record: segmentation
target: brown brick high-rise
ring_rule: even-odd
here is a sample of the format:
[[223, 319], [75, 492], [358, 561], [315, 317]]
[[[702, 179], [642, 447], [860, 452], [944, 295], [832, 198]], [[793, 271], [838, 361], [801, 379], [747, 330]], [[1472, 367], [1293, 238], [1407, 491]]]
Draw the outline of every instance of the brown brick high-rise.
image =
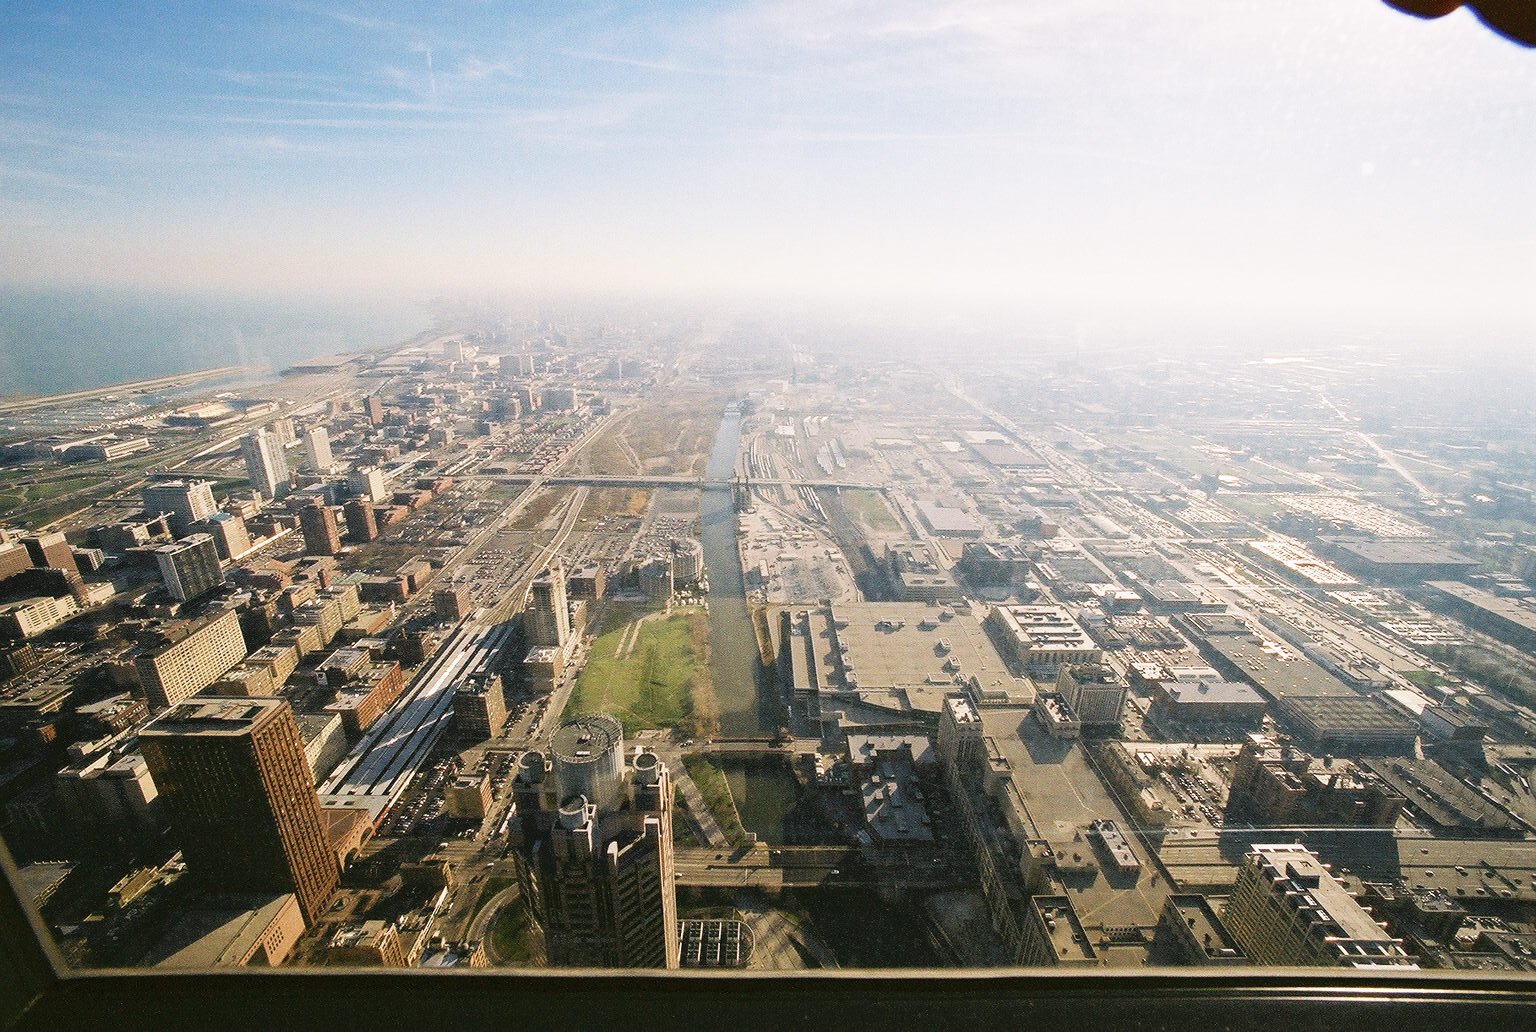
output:
[[322, 814], [296, 722], [287, 701], [271, 698], [197, 700], [178, 704], [147, 727], [140, 736], [141, 749], [170, 815], [173, 829], [191, 875], [220, 892], [294, 892], [310, 925], [326, 910], [339, 881], [338, 862], [325, 834]]

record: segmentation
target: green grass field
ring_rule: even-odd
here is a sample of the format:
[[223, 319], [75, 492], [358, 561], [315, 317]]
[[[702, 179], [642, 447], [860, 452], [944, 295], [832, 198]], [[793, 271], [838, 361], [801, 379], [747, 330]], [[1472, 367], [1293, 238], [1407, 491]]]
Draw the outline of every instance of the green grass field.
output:
[[525, 902], [519, 899], [501, 910], [491, 922], [490, 931], [496, 952], [506, 965], [535, 965], [543, 963], [542, 935], [532, 920]]
[[738, 847], [746, 843], [746, 832], [741, 822], [725, 774], [719, 765], [706, 756], [684, 756], [684, 765], [731, 845]]
[[568, 717], [604, 712], [620, 720], [627, 733], [654, 728], [679, 728], [693, 735], [711, 728], [716, 714], [707, 669], [707, 622], [702, 611], [692, 610], [642, 623], [634, 645], [621, 659], [614, 656], [634, 625], [625, 622], [599, 637], [592, 647], [589, 662], [580, 675], [566, 711]]
[[898, 533], [902, 528], [878, 492], [863, 490], [844, 490], [840, 496], [845, 509], [870, 530], [877, 533]]

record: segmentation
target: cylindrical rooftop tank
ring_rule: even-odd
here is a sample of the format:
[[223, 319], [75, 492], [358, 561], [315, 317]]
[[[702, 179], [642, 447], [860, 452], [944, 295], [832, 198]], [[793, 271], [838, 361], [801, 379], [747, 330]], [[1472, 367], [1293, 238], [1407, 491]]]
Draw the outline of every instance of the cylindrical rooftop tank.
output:
[[568, 799], [559, 806], [558, 820], [561, 827], [567, 830], [574, 830], [582, 826], [586, 821], [586, 809], [588, 802], [585, 796], [579, 795]]
[[539, 784], [544, 780], [545, 772], [545, 758], [543, 754], [536, 750], [527, 751], [519, 758], [516, 779], [520, 782], [527, 784]]
[[565, 722], [555, 733], [552, 740], [553, 768], [558, 781], [561, 799], [583, 795], [601, 811], [607, 811], [616, 806], [623, 788], [624, 772], [624, 747], [622, 727], [616, 719], [606, 715], [592, 715]]
[[660, 761], [654, 752], [645, 751], [637, 754], [633, 762], [634, 776], [637, 784], [646, 785], [653, 785], [658, 782], [660, 771]]

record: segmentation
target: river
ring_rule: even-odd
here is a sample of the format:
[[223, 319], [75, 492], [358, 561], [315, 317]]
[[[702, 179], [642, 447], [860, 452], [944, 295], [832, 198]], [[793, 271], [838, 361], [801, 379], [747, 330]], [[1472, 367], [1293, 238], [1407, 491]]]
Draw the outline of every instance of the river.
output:
[[[731, 486], [706, 486], [701, 495], [700, 535], [709, 583], [710, 668], [720, 716], [720, 732], [726, 736], [755, 735], [774, 732], [779, 722], [778, 706], [772, 696], [771, 683], [764, 678], [744, 588]], [[707, 466], [708, 480], [729, 480], [734, 472], [743, 418], [738, 406], [726, 407]]]

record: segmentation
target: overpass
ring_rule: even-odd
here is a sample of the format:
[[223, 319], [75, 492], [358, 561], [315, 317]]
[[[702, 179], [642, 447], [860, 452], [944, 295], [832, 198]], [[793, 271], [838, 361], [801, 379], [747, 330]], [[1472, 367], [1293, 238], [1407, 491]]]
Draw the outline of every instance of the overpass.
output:
[[693, 888], [755, 888], [773, 892], [788, 888], [828, 887], [832, 888], [946, 889], [966, 885], [962, 867], [955, 866], [946, 855], [931, 850], [909, 856], [898, 852], [864, 851], [842, 846], [767, 846], [760, 844], [727, 852], [695, 847], [676, 848], [674, 855], [678, 886]]
[[885, 485], [830, 479], [799, 479], [793, 478], [753, 479], [749, 481], [676, 475], [613, 475], [591, 474], [560, 476], [540, 476], [536, 474], [477, 474], [458, 475], [455, 480], [484, 481], [512, 484], [528, 484], [537, 480], [545, 486], [569, 486], [650, 488], [683, 487], [699, 488], [744, 486], [765, 487], [858, 489], [884, 492], [889, 488]]

